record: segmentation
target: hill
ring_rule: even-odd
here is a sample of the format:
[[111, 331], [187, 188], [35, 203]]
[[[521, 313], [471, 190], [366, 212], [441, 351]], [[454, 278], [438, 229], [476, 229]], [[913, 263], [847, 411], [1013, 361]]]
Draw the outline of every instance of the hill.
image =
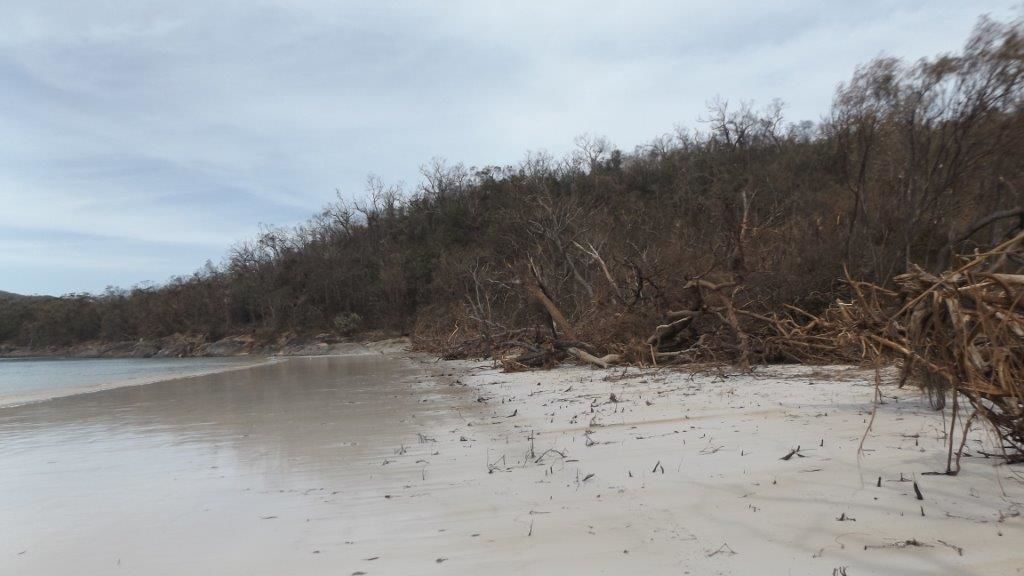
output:
[[89, 340], [122, 341], [195, 334], [208, 341], [243, 334], [268, 342], [284, 334], [395, 332], [410, 334], [419, 345], [449, 354], [487, 354], [511, 345], [540, 351], [541, 336], [590, 344], [599, 349], [689, 357], [684, 351], [703, 350], [717, 358], [731, 358], [747, 348], [740, 325], [752, 318], [728, 312], [735, 306], [754, 314], [820, 312], [844, 291], [846, 275], [884, 285], [914, 264], [936, 272], [950, 264], [951, 255], [991, 244], [1024, 226], [1024, 31], [1020, 22], [1001, 23], [982, 19], [961, 53], [908, 63], [884, 57], [858, 68], [837, 93], [822, 122], [785, 123], [780, 103], [761, 109], [716, 100], [699, 132], [681, 130], [626, 152], [599, 138], [579, 138], [576, 151], [562, 159], [534, 153], [517, 165], [469, 168], [437, 161], [424, 168], [422, 185], [411, 191], [372, 180], [366, 202], [335, 202], [296, 229], [266, 228], [257, 238], [234, 247], [224, 262], [159, 286], [20, 302], [0, 307], [0, 342], [37, 346], [65, 346]]

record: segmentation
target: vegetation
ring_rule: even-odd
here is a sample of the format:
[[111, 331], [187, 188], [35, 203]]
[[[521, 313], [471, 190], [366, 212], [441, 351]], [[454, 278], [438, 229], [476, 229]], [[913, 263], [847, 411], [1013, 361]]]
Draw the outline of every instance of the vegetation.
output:
[[[245, 333], [269, 340], [282, 333], [382, 331], [410, 333], [422, 346], [448, 353], [489, 353], [514, 346], [533, 352], [545, 338], [589, 343], [583, 352], [674, 354], [699, 348], [730, 357], [772, 359], [773, 351], [745, 342], [735, 307], [762, 315], [796, 308], [819, 315], [846, 290], [846, 275], [884, 286], [915, 263], [933, 272], [947, 269], [955, 254], [994, 244], [1024, 225], [1024, 24], [981, 20], [961, 52], [910, 63], [883, 57], [861, 67], [837, 91], [831, 110], [820, 122], [785, 123], [779, 102], [762, 109], [715, 100], [698, 132], [680, 129], [627, 153], [599, 138], [579, 137], [575, 152], [562, 159], [533, 153], [516, 166], [472, 168], [435, 161], [423, 169], [423, 183], [410, 193], [371, 177], [366, 201], [350, 203], [340, 199], [294, 230], [267, 227], [253, 240], [236, 245], [222, 263], [158, 286], [47, 298], [0, 297], [0, 343], [31, 347], [64, 346], [91, 340], [118, 341], [186, 335], [215, 339]], [[676, 317], [679, 311], [708, 312], [706, 321]]]

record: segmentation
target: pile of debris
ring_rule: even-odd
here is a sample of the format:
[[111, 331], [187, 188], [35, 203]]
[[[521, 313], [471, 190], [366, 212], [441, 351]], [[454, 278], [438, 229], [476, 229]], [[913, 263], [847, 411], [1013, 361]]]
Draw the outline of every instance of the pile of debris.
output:
[[521, 286], [544, 311], [548, 325], [529, 329], [503, 330], [464, 340], [448, 348], [448, 357], [492, 356], [510, 371], [554, 366], [568, 358], [605, 368], [617, 364], [656, 366], [700, 362], [728, 362], [744, 368], [759, 362], [788, 361], [810, 364], [853, 363], [880, 365], [896, 362], [902, 367], [902, 383], [913, 382], [930, 395], [936, 408], [944, 408], [947, 397], [952, 402], [948, 472], [954, 474], [967, 432], [974, 421], [987, 422], [998, 435], [1007, 458], [1024, 460], [1024, 232], [989, 250], [964, 257], [949, 271], [935, 275], [917, 267], [894, 279], [892, 289], [847, 278], [849, 299], [837, 301], [818, 316], [789, 305], [783, 314], [758, 309], [755, 300], [744, 297], [742, 284], [727, 278], [713, 282], [705, 278], [693, 279], [683, 287], [692, 296], [690, 309], [666, 312], [647, 339], [618, 342], [615, 334], [607, 335], [597, 347], [579, 337], [532, 265]]
[[894, 279], [895, 291], [872, 284], [848, 281], [853, 297], [849, 302], [838, 302], [819, 318], [809, 315], [803, 324], [791, 319], [771, 319], [778, 333], [767, 342], [786, 356], [802, 362], [849, 361], [900, 362], [903, 382], [913, 381], [932, 398], [935, 408], [945, 408], [946, 397], [952, 401], [952, 412], [949, 427], [949, 457], [946, 473], [956, 473], [967, 432], [975, 419], [990, 425], [1001, 441], [1006, 458], [1024, 462], [1024, 232], [989, 250], [964, 258], [953, 269], [938, 275], [916, 268]]

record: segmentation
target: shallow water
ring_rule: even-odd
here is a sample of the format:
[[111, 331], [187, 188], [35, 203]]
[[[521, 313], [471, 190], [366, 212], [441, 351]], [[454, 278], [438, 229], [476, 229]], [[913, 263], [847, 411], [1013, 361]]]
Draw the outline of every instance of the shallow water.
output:
[[368, 356], [302, 358], [194, 378], [116, 389], [0, 409], [0, 574], [252, 574], [339, 573], [319, 555], [345, 546], [346, 530], [356, 527], [360, 502], [381, 500], [381, 492], [394, 488], [354, 470], [379, 470], [378, 458], [403, 443], [416, 443], [416, 429], [433, 418], [447, 418], [444, 399], [425, 409], [423, 391], [414, 391], [417, 382], [427, 380], [424, 370], [394, 357]]
[[219, 371], [254, 364], [263, 359], [237, 358], [106, 359], [21, 358], [0, 359], [0, 406], [23, 403], [99, 390], [105, 388], [127, 385], [140, 384]]

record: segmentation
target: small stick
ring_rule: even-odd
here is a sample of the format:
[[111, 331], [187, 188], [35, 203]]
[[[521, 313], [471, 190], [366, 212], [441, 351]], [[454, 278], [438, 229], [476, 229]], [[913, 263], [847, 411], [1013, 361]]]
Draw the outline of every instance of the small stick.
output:
[[787, 461], [791, 459], [794, 455], [798, 455], [799, 451], [800, 451], [800, 447], [798, 446], [797, 448], [793, 449], [786, 455], [779, 459], [782, 460]]
[[723, 543], [723, 545], [713, 552], [712, 552], [706, 556], [709, 558], [721, 553], [727, 554], [731, 556], [737, 554], [727, 543]]
[[944, 541], [940, 539], [938, 542], [948, 547], [953, 549], [957, 552], [959, 556], [963, 556], [963, 548], [949, 543]]

